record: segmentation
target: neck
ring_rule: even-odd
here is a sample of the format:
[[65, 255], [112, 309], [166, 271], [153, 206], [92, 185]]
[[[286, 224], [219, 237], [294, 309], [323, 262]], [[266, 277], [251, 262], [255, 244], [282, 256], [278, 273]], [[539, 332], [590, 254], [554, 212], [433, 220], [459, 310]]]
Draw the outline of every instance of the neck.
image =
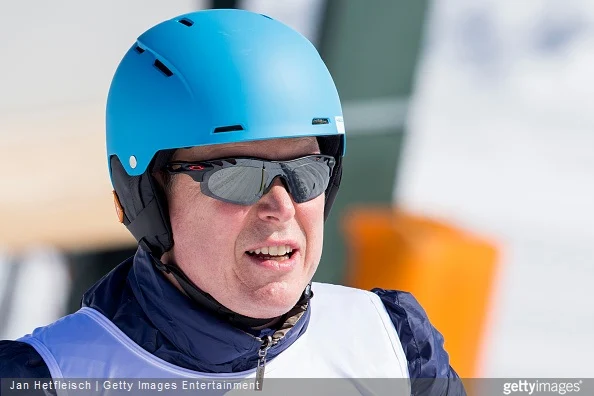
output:
[[[164, 273], [168, 280], [184, 295], [197, 304], [217, 313], [220, 313], [221, 308], [231, 313], [235, 312], [225, 307], [208, 294], [199, 289], [186, 276], [182, 277], [178, 274], [172, 273], [174, 272]], [[255, 318], [249, 317], [235, 313], [236, 317], [233, 321], [235, 325], [240, 325], [240, 327], [247, 327], [256, 330], [260, 330], [271, 327], [282, 321], [283, 316], [280, 316], [272, 318]], [[186, 284], [182, 286], [183, 282]]]

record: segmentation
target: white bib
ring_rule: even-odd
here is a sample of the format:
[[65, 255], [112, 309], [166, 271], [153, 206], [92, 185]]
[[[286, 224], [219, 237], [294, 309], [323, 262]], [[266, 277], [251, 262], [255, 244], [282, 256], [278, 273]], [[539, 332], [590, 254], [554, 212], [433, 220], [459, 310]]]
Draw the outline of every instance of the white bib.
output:
[[[406, 358], [396, 331], [379, 297], [371, 292], [336, 285], [312, 283], [314, 297], [310, 300], [311, 317], [306, 331], [290, 347], [266, 363], [264, 375], [264, 389], [277, 392], [282, 385], [282, 396], [287, 396], [300, 389], [299, 395], [309, 392], [313, 395], [333, 393], [351, 395], [410, 394], [409, 380], [389, 381], [377, 379], [405, 379], [409, 377]], [[39, 352], [48, 366], [53, 379], [69, 378], [181, 378], [233, 380], [255, 378], [256, 370], [232, 373], [200, 373], [173, 365], [151, 354], [136, 344], [99, 312], [90, 308], [82, 308], [78, 312], [65, 317], [50, 325], [35, 330], [32, 335], [25, 336], [20, 341], [27, 342]], [[315, 379], [352, 379], [347, 381], [299, 380], [304, 378]], [[267, 384], [267, 378], [293, 378], [294, 380], [274, 380]]]

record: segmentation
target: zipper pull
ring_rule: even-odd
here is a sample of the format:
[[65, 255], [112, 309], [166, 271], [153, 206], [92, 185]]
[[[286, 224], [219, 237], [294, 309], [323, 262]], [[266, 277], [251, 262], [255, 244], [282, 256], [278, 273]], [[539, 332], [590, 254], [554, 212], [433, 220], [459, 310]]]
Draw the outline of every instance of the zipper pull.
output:
[[255, 385], [257, 390], [261, 392], [264, 378], [265, 367], [266, 361], [266, 356], [269, 349], [272, 345], [272, 336], [267, 336], [263, 341], [262, 345], [257, 353], [259, 357], [257, 367]]

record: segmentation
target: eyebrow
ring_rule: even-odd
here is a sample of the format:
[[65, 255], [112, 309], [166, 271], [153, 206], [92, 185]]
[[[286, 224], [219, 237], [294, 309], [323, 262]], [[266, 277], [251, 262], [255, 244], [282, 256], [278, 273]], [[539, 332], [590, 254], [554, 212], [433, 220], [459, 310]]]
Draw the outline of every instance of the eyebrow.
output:
[[[236, 146], [223, 148], [223, 152], [228, 149], [228, 153], [219, 154], [211, 152], [216, 149], [216, 145], [211, 147], [205, 146], [206, 152], [200, 154], [198, 159], [195, 155], [192, 155], [191, 159], [184, 159], [172, 158], [172, 161], [190, 162], [209, 161], [218, 159], [246, 157], [247, 158], [255, 158], [272, 161], [284, 161], [302, 157], [304, 156], [311, 155], [322, 154], [316, 139], [315, 144], [315, 149], [311, 151], [305, 150], [305, 146], [303, 152], [296, 155], [290, 155], [286, 157], [276, 157], [272, 158], [268, 156], [247, 155], [247, 154], [235, 151], [246, 147], [246, 145], [238, 144]], [[294, 143], [311, 142], [308, 138], [297, 138], [300, 140]], [[176, 154], [181, 152], [179, 150]]]
[[187, 159], [173, 159], [173, 161], [184, 162], [193, 162], [210, 161], [223, 159], [228, 158], [251, 158], [264, 160], [269, 161], [287, 161], [311, 155], [317, 155], [321, 154], [320, 150], [315, 150], [315, 152], [302, 153], [302, 154], [279, 157], [279, 156], [272, 157], [268, 156], [258, 156], [254, 155], [238, 154], [234, 155], [233, 153], [229, 154], [213, 156], [205, 156], [198, 159], [197, 158]]

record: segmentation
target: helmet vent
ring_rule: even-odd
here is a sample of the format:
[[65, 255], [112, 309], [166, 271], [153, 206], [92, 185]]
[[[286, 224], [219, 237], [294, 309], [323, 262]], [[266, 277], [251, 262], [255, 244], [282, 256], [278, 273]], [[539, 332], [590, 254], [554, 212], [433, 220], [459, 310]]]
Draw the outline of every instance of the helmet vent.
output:
[[262, 14], [260, 15], [264, 17], [272, 20], [272, 18], [266, 15]]
[[168, 77], [171, 77], [173, 74], [173, 72], [168, 68], [162, 62], [157, 59], [154, 63], [154, 66], [162, 72]]
[[142, 54], [144, 51], [145, 53], [145, 50], [139, 46], [138, 45], [134, 47], [136, 48], [134, 48], [137, 53]]
[[189, 27], [193, 25], [195, 23], [191, 20], [186, 18], [184, 18], [178, 21], [178, 22], [184, 25]]
[[228, 126], [218, 127], [214, 129], [214, 133], [232, 132], [235, 131], [242, 131], [245, 129], [240, 125], [230, 125], [232, 126]]
[[320, 125], [329, 124], [329, 119], [327, 118], [313, 118], [312, 121], [312, 125]]

